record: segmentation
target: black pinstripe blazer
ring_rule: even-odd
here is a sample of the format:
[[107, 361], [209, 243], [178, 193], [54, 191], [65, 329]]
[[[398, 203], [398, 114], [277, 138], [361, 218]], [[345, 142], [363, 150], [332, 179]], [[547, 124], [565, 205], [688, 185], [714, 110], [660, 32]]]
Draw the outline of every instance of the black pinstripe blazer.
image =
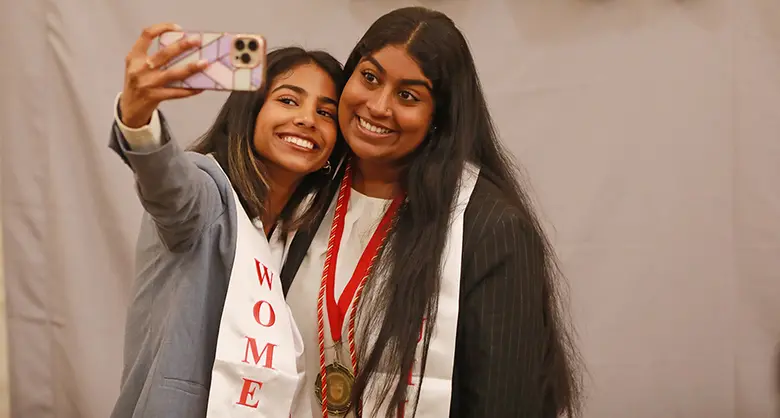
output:
[[[544, 300], [542, 268], [544, 257], [541, 240], [519, 210], [508, 203], [496, 185], [481, 174], [464, 215], [464, 236], [459, 316], [457, 330], [453, 390], [450, 418], [554, 418], [556, 414], [547, 397], [543, 386], [545, 339], [543, 308]], [[288, 262], [304, 255], [307, 248], [293, 244], [287, 258]], [[282, 278], [285, 289], [289, 289], [291, 279], [283, 267]]]
[[464, 246], [462, 258], [461, 291], [456, 346], [451, 417], [466, 418], [511, 418], [554, 418], [556, 414], [547, 397], [543, 386], [545, 343], [546, 333], [544, 329], [544, 256], [541, 238], [534, 230], [519, 209], [509, 204], [497, 186], [481, 175], [464, 215]]

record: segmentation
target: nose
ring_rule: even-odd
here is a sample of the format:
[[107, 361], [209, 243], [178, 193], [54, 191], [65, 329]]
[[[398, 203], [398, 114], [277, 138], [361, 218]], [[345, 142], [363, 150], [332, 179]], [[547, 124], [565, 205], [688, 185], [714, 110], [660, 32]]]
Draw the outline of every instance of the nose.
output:
[[376, 93], [371, 99], [367, 101], [366, 105], [372, 117], [380, 118], [389, 117], [390, 113], [389, 104], [391, 91], [386, 88], [381, 91]]
[[299, 127], [310, 128], [314, 128], [314, 117], [315, 109], [308, 109], [305, 107], [301, 107], [300, 110], [293, 120], [294, 125]]
[[294, 121], [295, 126], [308, 128], [312, 128], [314, 127], [314, 123], [310, 118], [306, 117], [296, 117]]

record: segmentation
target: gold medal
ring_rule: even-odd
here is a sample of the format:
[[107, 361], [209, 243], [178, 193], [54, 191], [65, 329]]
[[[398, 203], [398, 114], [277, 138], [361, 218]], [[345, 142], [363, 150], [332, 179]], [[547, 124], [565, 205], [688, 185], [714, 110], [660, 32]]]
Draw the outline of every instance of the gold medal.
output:
[[[352, 390], [355, 380], [353, 373], [348, 369], [335, 361], [326, 367], [327, 393], [327, 407], [329, 414], [340, 416], [346, 415], [351, 407], [351, 400]], [[315, 383], [315, 392], [320, 405], [323, 401], [322, 390], [322, 379], [321, 374], [318, 374]]]

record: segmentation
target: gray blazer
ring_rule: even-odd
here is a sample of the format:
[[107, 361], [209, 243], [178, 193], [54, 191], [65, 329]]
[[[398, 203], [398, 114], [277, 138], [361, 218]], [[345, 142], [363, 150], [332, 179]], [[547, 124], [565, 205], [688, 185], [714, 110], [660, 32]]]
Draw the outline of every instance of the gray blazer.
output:
[[211, 372], [215, 355], [218, 331], [236, 245], [237, 208], [232, 193], [231, 185], [215, 160], [199, 154], [185, 151], [169, 137], [167, 127], [163, 120], [163, 146], [153, 152], [143, 153], [130, 151], [118, 127], [114, 123], [109, 144], [132, 169], [135, 175], [138, 195], [145, 210], [137, 243], [135, 278], [126, 322], [123, 370], [120, 393], [110, 418], [205, 418]]

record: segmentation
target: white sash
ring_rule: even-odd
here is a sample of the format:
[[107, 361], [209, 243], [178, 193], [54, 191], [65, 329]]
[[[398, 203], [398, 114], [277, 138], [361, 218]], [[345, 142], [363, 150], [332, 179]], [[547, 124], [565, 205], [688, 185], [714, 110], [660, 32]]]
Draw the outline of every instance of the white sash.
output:
[[237, 212], [237, 232], [235, 256], [219, 330], [207, 410], [207, 418], [239, 418], [243, 417], [264, 418], [312, 417], [311, 406], [306, 402], [293, 402], [302, 392], [304, 378], [303, 341], [285, 300], [279, 275], [281, 258], [280, 254], [274, 254], [261, 228], [256, 228], [244, 210], [234, 189], [233, 194]]
[[[479, 175], [479, 168], [470, 163], [465, 165], [461, 178], [461, 182], [450, 218], [450, 228], [442, 258], [442, 275], [435, 327], [430, 341], [424, 378], [420, 384], [420, 366], [423, 346], [421, 342], [418, 346], [413, 373], [407, 395], [407, 404], [403, 412], [403, 417], [412, 417], [414, 412], [414, 403], [419, 390], [419, 399], [416, 416], [424, 418], [440, 418], [449, 416], [452, 393], [452, 382], [459, 304], [464, 223], [464, 214]], [[378, 400], [369, 395], [363, 399], [363, 409], [364, 417], [373, 412]], [[384, 417], [389, 405], [382, 404], [376, 417]], [[372, 394], [379, 391], [372, 387], [366, 392]]]

